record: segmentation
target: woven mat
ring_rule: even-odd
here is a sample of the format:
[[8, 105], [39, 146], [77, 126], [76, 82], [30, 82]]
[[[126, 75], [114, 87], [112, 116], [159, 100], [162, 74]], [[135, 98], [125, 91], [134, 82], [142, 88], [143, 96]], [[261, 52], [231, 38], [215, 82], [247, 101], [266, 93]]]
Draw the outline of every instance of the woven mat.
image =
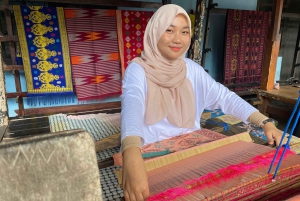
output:
[[100, 114], [77, 115], [68, 115], [62, 114], [52, 115], [49, 117], [50, 125], [51, 132], [56, 132], [81, 128], [85, 130], [90, 133], [94, 140], [100, 140], [114, 134], [120, 133], [120, 113], [112, 114], [108, 114], [98, 113]]
[[121, 187], [118, 187], [118, 181], [116, 177], [114, 172], [117, 168], [118, 167], [111, 166], [110, 167], [104, 168], [99, 170], [101, 183], [102, 189], [102, 195], [103, 201], [121, 201], [124, 196], [123, 191]]

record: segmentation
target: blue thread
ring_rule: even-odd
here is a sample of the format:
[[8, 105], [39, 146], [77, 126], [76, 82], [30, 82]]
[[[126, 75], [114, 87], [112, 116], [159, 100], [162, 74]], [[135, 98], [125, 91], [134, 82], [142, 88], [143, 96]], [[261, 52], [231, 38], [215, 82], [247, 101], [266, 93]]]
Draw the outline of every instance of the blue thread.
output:
[[222, 126], [223, 127], [223, 131], [225, 132], [229, 130], [230, 129], [230, 125], [229, 124], [224, 122], [225, 123], [219, 122], [214, 122], [213, 120], [209, 119], [207, 121], [206, 119], [206, 124], [217, 125], [218, 126]]

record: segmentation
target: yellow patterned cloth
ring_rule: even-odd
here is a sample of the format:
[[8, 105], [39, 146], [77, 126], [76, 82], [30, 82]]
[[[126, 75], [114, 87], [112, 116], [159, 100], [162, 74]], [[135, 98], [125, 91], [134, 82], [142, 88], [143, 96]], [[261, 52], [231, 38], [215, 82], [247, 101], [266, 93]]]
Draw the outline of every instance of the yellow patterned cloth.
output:
[[36, 6], [21, 6], [15, 5], [13, 7], [21, 50], [27, 87], [28, 96], [58, 95], [59, 94], [73, 94], [73, 88], [71, 74], [71, 68], [65, 20], [63, 8]]

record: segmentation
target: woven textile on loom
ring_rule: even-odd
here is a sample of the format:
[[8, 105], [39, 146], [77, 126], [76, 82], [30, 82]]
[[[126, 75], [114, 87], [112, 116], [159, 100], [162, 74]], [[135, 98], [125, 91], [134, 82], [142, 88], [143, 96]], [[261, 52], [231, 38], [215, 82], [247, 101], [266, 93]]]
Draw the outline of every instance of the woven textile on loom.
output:
[[79, 102], [91, 102], [101, 100], [105, 98], [118, 97], [121, 92], [121, 84], [119, 55], [118, 48], [116, 16], [116, 10], [86, 9], [75, 9], [65, 8], [66, 24], [70, 49], [74, 85]]
[[121, 10], [117, 10], [118, 36], [119, 42], [120, 58], [121, 62], [122, 76], [123, 77], [126, 68], [132, 59], [139, 56], [143, 49], [143, 38], [145, 29], [148, 22], [154, 12], [146, 11], [133, 11]]
[[[227, 136], [231, 136], [240, 133], [244, 132], [248, 132], [251, 136], [255, 143], [264, 144], [268, 143], [267, 142], [267, 138], [262, 128], [252, 123], [250, 123], [246, 124], [236, 117], [232, 115], [224, 114], [221, 110], [218, 109], [214, 110], [205, 110], [202, 115], [201, 117], [201, 121], [205, 123], [203, 123], [202, 127], [209, 129], [213, 129], [216, 127], [223, 127], [223, 131], [217, 131]], [[298, 154], [300, 154], [300, 138], [294, 136], [293, 135], [290, 141], [290, 146], [291, 150]], [[275, 124], [277, 124], [277, 122], [275, 119]]]
[[[207, 129], [201, 129], [185, 134], [184, 134], [167, 139], [157, 142], [146, 145], [142, 147], [141, 151], [143, 158], [152, 158], [156, 156], [169, 154], [178, 151], [183, 150], [203, 144], [224, 138], [226, 138], [226, 136], [213, 131], [211, 131]], [[117, 166], [122, 166], [122, 153], [118, 153], [113, 155], [114, 161], [114, 165]]]
[[27, 95], [30, 96], [56, 95], [63, 94], [73, 94], [73, 90], [71, 74], [71, 69], [67, 36], [63, 8], [35, 6], [20, 6], [14, 5], [13, 7], [21, 50], [22, 57], [24, 68], [27, 87]]
[[272, 182], [272, 174], [267, 174], [268, 169], [274, 155], [275, 150], [269, 147], [256, 144], [249, 141], [249, 134], [245, 133], [241, 140], [235, 139], [238, 135], [220, 139], [206, 144], [145, 161], [145, 163], [148, 173], [148, 179], [150, 191], [150, 196], [149, 201], [182, 200], [194, 201], [205, 200], [233, 200], [237, 201], [246, 200], [281, 200], [295, 195], [299, 193], [300, 181], [300, 157], [291, 151], [287, 151], [278, 173], [276, 182]]
[[[225, 51], [225, 65], [223, 83], [235, 91], [244, 91], [250, 88], [258, 88], [260, 85], [263, 63], [265, 46], [266, 46], [266, 39], [270, 22], [271, 12], [236, 10], [228, 10], [226, 22], [227, 24], [225, 42], [226, 40]], [[231, 86], [239, 84], [241, 86]]]

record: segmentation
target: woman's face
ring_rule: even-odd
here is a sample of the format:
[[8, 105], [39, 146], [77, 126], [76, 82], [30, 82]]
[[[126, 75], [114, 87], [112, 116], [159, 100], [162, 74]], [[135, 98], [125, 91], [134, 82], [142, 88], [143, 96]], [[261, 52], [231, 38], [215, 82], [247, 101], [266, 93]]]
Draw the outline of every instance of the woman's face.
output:
[[178, 14], [180, 15], [177, 15], [172, 23], [162, 35], [160, 39], [159, 40], [157, 45], [160, 52], [166, 59], [171, 60], [175, 60], [180, 56], [186, 51], [190, 44], [190, 39], [191, 39], [189, 31], [190, 30], [188, 21], [184, 15]]

